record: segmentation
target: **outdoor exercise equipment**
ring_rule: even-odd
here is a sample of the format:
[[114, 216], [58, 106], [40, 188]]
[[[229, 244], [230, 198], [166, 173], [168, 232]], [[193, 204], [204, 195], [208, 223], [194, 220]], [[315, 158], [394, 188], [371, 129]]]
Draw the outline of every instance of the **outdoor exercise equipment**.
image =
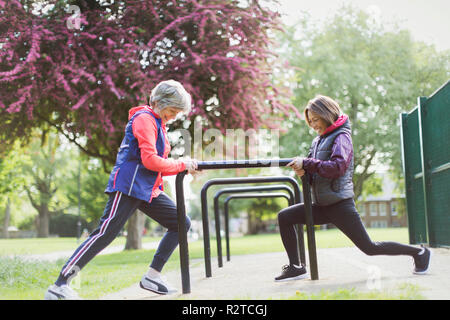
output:
[[286, 193], [246, 193], [242, 194], [234, 194], [227, 197], [224, 202], [224, 209], [225, 231], [226, 241], [227, 261], [230, 261], [230, 256], [229, 233], [229, 225], [228, 227], [229, 219], [229, 202], [234, 199], [240, 199], [273, 198], [278, 198], [282, 197], [286, 199], [289, 205], [293, 205], [293, 199], [289, 197]]
[[[182, 290], [183, 293], [190, 293], [189, 256], [187, 237], [185, 230], [186, 213], [185, 206], [183, 181], [187, 171], [184, 171], [177, 174], [176, 179], [176, 191], [179, 237], [180, 265], [181, 270]], [[312, 213], [310, 188], [307, 175], [302, 176], [303, 195], [305, 208], [305, 215], [310, 264], [311, 280], [318, 280], [317, 259]], [[279, 159], [275, 160], [245, 160], [223, 161], [206, 161], [198, 163], [198, 170], [245, 168], [279, 167], [286, 166], [293, 159]], [[206, 184], [202, 190], [202, 196], [204, 196], [205, 203], [202, 203], [203, 217], [203, 226], [207, 233], [204, 232], [203, 236], [205, 248], [204, 249], [209, 256], [208, 259], [205, 255], [205, 264], [210, 260], [209, 231], [207, 212], [204, 207], [206, 203], [206, 188], [213, 184], [211, 179], [207, 187]], [[274, 177], [248, 177], [246, 183], [277, 182], [280, 180], [273, 180]], [[225, 184], [241, 183], [241, 178], [231, 178], [226, 180]], [[207, 273], [207, 277], [212, 275], [210, 262], [206, 267]], [[300, 193], [296, 192], [296, 202], [300, 197]], [[284, 177], [292, 179], [291, 177]]]
[[[222, 195], [227, 194], [244, 193], [262, 191], [279, 191], [283, 190], [287, 191], [290, 197], [289, 200], [289, 206], [295, 203], [294, 193], [292, 189], [285, 185], [268, 185], [266, 186], [249, 186], [243, 187], [225, 188], [217, 191], [214, 197], [214, 215], [215, 219], [216, 231], [217, 248], [218, 252], [222, 252], [222, 245], [221, 240], [220, 227], [219, 200]], [[304, 246], [303, 235], [303, 225], [300, 225], [297, 231], [299, 241], [299, 256], [301, 257], [301, 261], [305, 260]], [[229, 229], [228, 222], [229, 220], [225, 213], [225, 233], [226, 241], [227, 261], [230, 261], [229, 242]], [[223, 266], [222, 259], [222, 255], [218, 255], [218, 266], [221, 267]]]
[[[211, 179], [205, 183], [201, 191], [201, 204], [204, 240], [204, 248], [205, 270], [206, 277], [212, 277], [211, 266], [210, 243], [209, 226], [209, 219], [207, 199], [207, 190], [214, 185], [239, 184], [257, 183], [286, 182], [291, 184], [295, 191], [295, 203], [300, 203], [301, 195], [299, 186], [297, 182], [294, 178], [286, 176], [274, 176], [269, 177], [250, 177], [228, 178], [217, 178]], [[300, 257], [301, 263], [306, 263], [305, 254], [303, 232], [299, 232], [298, 242], [300, 242], [299, 249], [301, 253]], [[222, 253], [221, 246], [218, 246], [218, 252], [219, 266], [222, 266]], [[216, 230], [219, 234], [218, 242], [221, 243], [220, 228], [220, 224], [219, 227], [216, 226]], [[218, 212], [214, 217], [218, 221]]]

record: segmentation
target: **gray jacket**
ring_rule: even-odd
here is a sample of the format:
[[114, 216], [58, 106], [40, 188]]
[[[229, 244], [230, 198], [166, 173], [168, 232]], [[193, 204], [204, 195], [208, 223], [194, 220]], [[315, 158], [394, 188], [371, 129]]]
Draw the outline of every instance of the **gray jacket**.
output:
[[[342, 200], [354, 197], [353, 184], [352, 177], [353, 179], [354, 164], [353, 153], [352, 155], [351, 162], [343, 175], [335, 179], [331, 179], [320, 176], [318, 173], [313, 173], [311, 178], [312, 192], [312, 202], [318, 205], [330, 205], [338, 202]], [[310, 151], [309, 157], [321, 160], [330, 160], [334, 141], [338, 135], [346, 132], [351, 135], [351, 129], [349, 121], [347, 121], [342, 125], [330, 133], [319, 137], [313, 140]]]

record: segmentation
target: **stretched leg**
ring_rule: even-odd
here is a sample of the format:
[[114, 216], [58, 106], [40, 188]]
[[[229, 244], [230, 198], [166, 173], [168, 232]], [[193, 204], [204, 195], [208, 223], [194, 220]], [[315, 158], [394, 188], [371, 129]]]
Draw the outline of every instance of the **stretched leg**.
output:
[[[154, 198], [151, 203], [144, 203], [138, 208], [148, 216], [156, 221], [164, 227], [168, 229], [167, 230], [159, 244], [150, 267], [160, 272], [171, 255], [178, 245], [178, 228], [177, 211], [175, 203], [164, 193], [161, 193], [158, 197]], [[186, 233], [190, 227], [190, 219], [186, 216]]]
[[353, 199], [348, 199], [327, 207], [329, 208], [326, 213], [332, 223], [338, 228], [363, 252], [368, 255], [406, 255], [415, 256], [422, 250], [419, 248], [402, 244], [397, 242], [387, 241], [373, 242], [370, 238], [366, 230], [356, 209], [355, 204]]
[[[294, 226], [296, 224], [306, 224], [304, 203], [291, 206], [282, 210], [278, 214], [278, 220], [280, 233], [283, 244], [288, 256], [290, 265], [300, 265], [298, 254], [298, 248], [296, 233]], [[313, 204], [312, 209], [313, 221], [315, 225], [329, 223], [327, 216], [322, 213], [322, 208]]]
[[131, 215], [142, 201], [125, 195], [120, 192], [111, 194], [106, 206], [102, 217], [98, 226], [80, 246], [76, 250], [63, 267], [59, 276], [55, 284], [59, 286], [67, 283], [68, 279], [73, 277], [79, 271], [102, 250], [113, 241]]

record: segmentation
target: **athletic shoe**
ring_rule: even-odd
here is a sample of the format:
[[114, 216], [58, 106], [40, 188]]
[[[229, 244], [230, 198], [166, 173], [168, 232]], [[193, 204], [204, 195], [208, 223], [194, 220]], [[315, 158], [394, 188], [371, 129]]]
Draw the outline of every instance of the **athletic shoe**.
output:
[[143, 289], [151, 291], [158, 294], [165, 295], [175, 293], [177, 290], [171, 287], [163, 277], [159, 276], [150, 278], [147, 274], [142, 277], [142, 278], [140, 282], [140, 287]]
[[417, 254], [414, 258], [414, 263], [415, 267], [413, 273], [421, 275], [426, 274], [430, 266], [431, 255], [432, 255], [431, 251], [427, 248], [422, 246], [423, 250], [424, 250], [422, 254]]
[[274, 281], [279, 282], [284, 281], [297, 280], [305, 278], [308, 276], [306, 269], [304, 265], [300, 266], [292, 265], [284, 265], [282, 268], [282, 274], [274, 279], [276, 280]]
[[81, 299], [76, 292], [67, 285], [58, 286], [54, 284], [54, 285], [49, 286], [44, 296], [45, 301], [46, 300], [79, 300]]

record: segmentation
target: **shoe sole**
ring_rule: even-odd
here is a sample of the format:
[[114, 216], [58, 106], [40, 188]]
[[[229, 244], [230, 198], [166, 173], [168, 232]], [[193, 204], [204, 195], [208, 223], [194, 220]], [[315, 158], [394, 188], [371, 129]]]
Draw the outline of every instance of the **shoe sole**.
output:
[[275, 282], [282, 282], [298, 280], [303, 279], [308, 277], [308, 273], [307, 273], [305, 274], [304, 274], [297, 276], [283, 279], [275, 280]]
[[427, 269], [426, 269], [422, 271], [417, 271], [413, 270], [413, 274], [419, 275], [423, 275], [427, 274], [430, 270], [432, 254], [432, 250], [430, 249], [428, 249], [430, 253]]
[[65, 299], [61, 296], [52, 292], [47, 291], [44, 296], [44, 300], [62, 300]]
[[139, 283], [139, 284], [142, 289], [156, 293], [162, 295], [166, 295], [173, 294], [177, 292], [177, 290], [170, 290], [170, 288], [168, 292], [164, 292], [149, 288], [143, 286], [142, 282]]

